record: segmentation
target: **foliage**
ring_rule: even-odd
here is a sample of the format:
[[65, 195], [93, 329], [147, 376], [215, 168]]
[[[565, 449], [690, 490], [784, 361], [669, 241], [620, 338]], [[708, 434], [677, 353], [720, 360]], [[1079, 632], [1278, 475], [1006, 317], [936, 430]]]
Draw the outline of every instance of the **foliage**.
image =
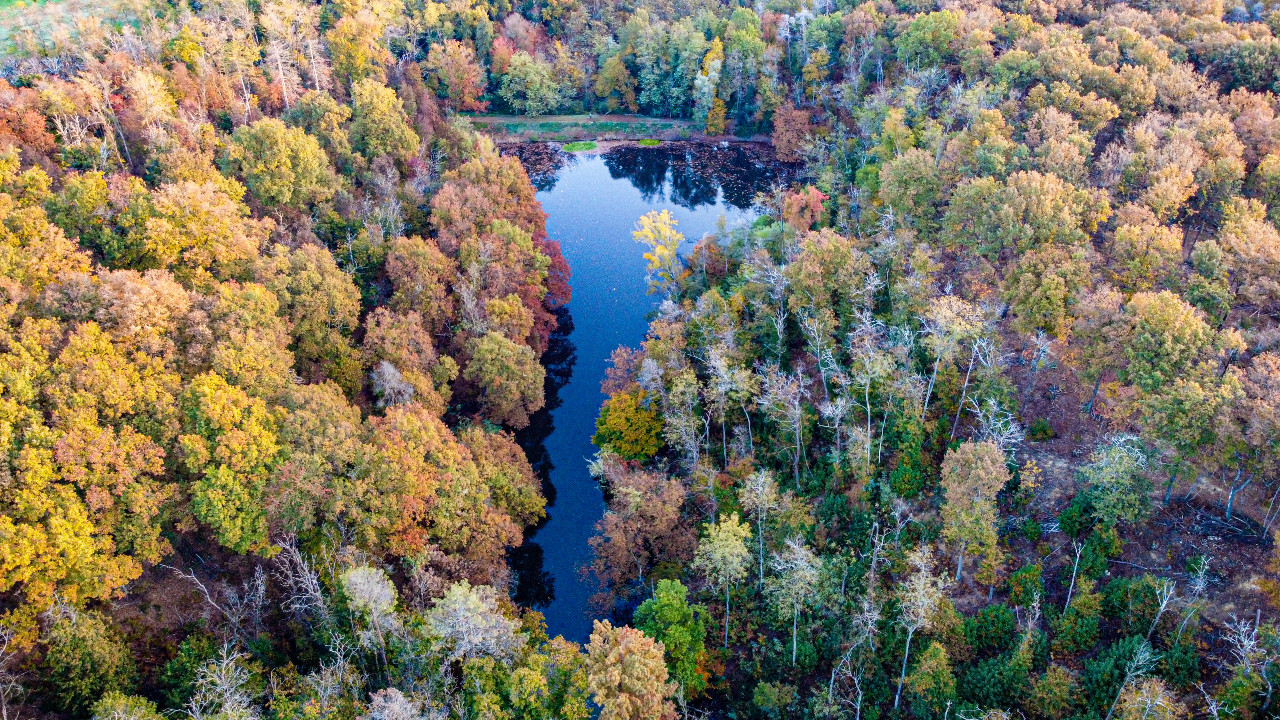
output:
[[44, 679], [52, 690], [50, 701], [54, 709], [74, 717], [88, 717], [95, 703], [106, 693], [122, 693], [132, 689], [137, 675], [132, 656], [102, 616], [96, 613], [69, 611], [53, 619], [43, 639], [45, 649], [43, 665]]
[[608, 447], [625, 459], [644, 461], [655, 455], [662, 448], [662, 419], [657, 409], [641, 390], [630, 392], [620, 392], [612, 395], [601, 408], [592, 442], [599, 447]]
[[705, 639], [705, 608], [690, 604], [687, 599], [688, 591], [678, 580], [659, 580], [655, 588], [654, 596], [637, 607], [633, 621], [636, 628], [662, 645], [668, 668], [668, 676], [679, 688], [679, 692], [685, 702], [695, 698], [707, 687], [702, 667], [706, 660]]

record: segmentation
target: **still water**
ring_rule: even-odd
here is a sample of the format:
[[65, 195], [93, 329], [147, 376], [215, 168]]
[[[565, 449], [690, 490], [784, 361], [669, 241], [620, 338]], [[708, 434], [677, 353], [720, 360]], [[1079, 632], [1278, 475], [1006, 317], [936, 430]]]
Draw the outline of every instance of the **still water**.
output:
[[551, 145], [526, 145], [512, 152], [523, 161], [538, 191], [537, 196], [548, 216], [547, 231], [559, 243], [572, 272], [572, 302], [561, 311], [560, 326], [543, 361], [548, 366], [547, 404], [519, 439], [543, 481], [548, 517], [510, 557], [516, 576], [515, 600], [545, 613], [549, 633], [585, 643], [591, 630], [589, 602], [598, 585], [582, 568], [592, 560], [588, 542], [605, 510], [603, 493], [586, 468], [595, 451], [591, 441], [599, 408], [605, 398], [600, 389], [612, 352], [619, 346], [638, 347], [645, 337], [648, 317], [658, 301], [647, 293], [645, 249], [630, 236], [637, 219], [650, 210], [670, 210], [686, 239], [686, 254], [701, 237], [715, 231], [722, 216], [728, 227], [750, 223], [756, 216], [752, 198], [782, 180], [782, 172], [765, 150], [755, 147], [667, 144], [653, 148], [622, 146], [598, 153], [567, 155]]

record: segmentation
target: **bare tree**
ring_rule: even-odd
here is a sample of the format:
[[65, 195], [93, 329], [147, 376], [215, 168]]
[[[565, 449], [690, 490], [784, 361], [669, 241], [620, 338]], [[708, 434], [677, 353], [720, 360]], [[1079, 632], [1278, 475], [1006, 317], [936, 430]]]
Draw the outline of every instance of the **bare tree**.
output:
[[872, 407], [870, 393], [873, 385], [881, 379], [892, 374], [894, 367], [892, 359], [882, 348], [884, 340], [884, 325], [865, 309], [857, 316], [854, 327], [848, 338], [848, 347], [851, 359], [850, 378], [861, 391], [862, 399], [860, 406], [865, 416], [866, 454], [867, 464], [871, 465], [872, 421]]
[[794, 374], [784, 373], [775, 365], [769, 365], [762, 369], [762, 393], [761, 404], [775, 423], [787, 429], [792, 437], [793, 472], [796, 489], [800, 490], [800, 462], [804, 452], [803, 432], [804, 428], [804, 405], [809, 393], [804, 384], [802, 367]]
[[275, 559], [275, 577], [285, 589], [287, 594], [281, 606], [299, 621], [327, 625], [332, 621], [331, 609], [324, 594], [320, 576], [310, 559], [299, 550], [295, 536], [287, 535], [275, 541], [280, 550]]
[[17, 708], [25, 691], [20, 681], [21, 676], [14, 668], [16, 657], [13, 647], [15, 633], [12, 627], [6, 623], [0, 622], [0, 720], [17, 720], [20, 714]]
[[958, 402], [956, 415], [950, 431], [950, 438], [954, 440], [961, 415], [967, 399], [967, 388], [976, 362], [987, 368], [993, 367], [997, 356], [994, 342], [986, 337], [979, 337], [972, 344], [970, 358], [962, 386], [962, 393]]
[[250, 676], [242, 661], [245, 656], [224, 644], [216, 657], [199, 669], [194, 686], [194, 691], [186, 706], [187, 713], [192, 720], [259, 720], [261, 715], [248, 688]]
[[1174, 582], [1166, 578], [1162, 578], [1158, 583], [1155, 591], [1158, 604], [1158, 609], [1155, 617], [1145, 637], [1149, 641], [1152, 635], [1156, 629], [1163, 615], [1176, 598], [1176, 587]]
[[747, 478], [745, 485], [738, 492], [739, 500], [743, 507], [755, 520], [759, 560], [759, 587], [763, 590], [764, 576], [764, 561], [765, 529], [768, 513], [780, 507], [779, 497], [776, 483], [771, 472], [767, 470], [758, 470]]
[[1104, 720], [1111, 720], [1117, 705], [1126, 688], [1131, 682], [1147, 675], [1155, 666], [1159, 657], [1150, 644], [1144, 639], [1135, 652], [1133, 656], [1126, 665], [1125, 676]]
[[971, 398], [970, 402], [978, 422], [979, 428], [976, 440], [993, 442], [1003, 450], [1006, 455], [1013, 456], [1025, 438], [1025, 432], [1012, 413], [1005, 410], [993, 399], [988, 398], [981, 406]]
[[770, 580], [768, 591], [774, 602], [791, 614], [793, 622], [792, 665], [797, 662], [798, 632], [798, 620], [802, 609], [810, 602], [817, 585], [819, 561], [800, 537], [793, 537], [788, 539], [782, 552], [774, 554], [771, 563], [776, 576]]
[[928, 628], [938, 604], [942, 598], [946, 582], [944, 576], [933, 574], [931, 549], [923, 544], [909, 555], [908, 560], [913, 572], [902, 585], [899, 593], [901, 605], [898, 622], [907, 633], [904, 655], [894, 701], [894, 710], [898, 708], [907, 671], [912, 641], [918, 631]]

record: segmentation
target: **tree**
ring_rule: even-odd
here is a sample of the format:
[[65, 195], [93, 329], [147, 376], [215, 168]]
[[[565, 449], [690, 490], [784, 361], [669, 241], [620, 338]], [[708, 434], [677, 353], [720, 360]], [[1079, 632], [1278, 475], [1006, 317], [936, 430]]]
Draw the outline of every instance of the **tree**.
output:
[[1091, 455], [1089, 463], [1080, 469], [1080, 477], [1086, 483], [1096, 519], [1107, 527], [1113, 527], [1121, 522], [1137, 522], [1146, 517], [1150, 503], [1151, 482], [1146, 478], [1147, 454], [1134, 436], [1121, 435], [1104, 439]]
[[605, 60], [598, 73], [594, 88], [596, 96], [605, 100], [607, 111], [614, 112], [621, 108], [633, 113], [639, 110], [635, 92], [636, 82], [623, 60], [622, 53], [617, 53]]
[[361, 10], [343, 17], [325, 34], [333, 64], [335, 77], [351, 88], [368, 79], [377, 83], [385, 76], [381, 66], [392, 63], [393, 58], [380, 40], [385, 27], [369, 10]]
[[258, 279], [279, 299], [280, 313], [289, 319], [297, 370], [307, 378], [320, 374], [338, 383], [353, 396], [360, 385], [361, 363], [350, 337], [358, 322], [361, 296], [350, 276], [341, 271], [328, 249], [309, 243], [291, 251], [280, 245], [274, 247], [270, 255], [259, 262]]
[[510, 109], [519, 114], [534, 116], [548, 114], [559, 109], [564, 101], [564, 89], [560, 84], [551, 65], [523, 50], [518, 50], [511, 56], [499, 83], [498, 95]]
[[694, 80], [694, 105], [692, 116], [695, 124], [704, 127], [708, 135], [718, 134], [723, 128], [725, 107], [723, 101], [716, 95], [725, 58], [724, 45], [719, 37], [715, 37], [702, 60], [701, 70]]
[[353, 110], [350, 130], [353, 147], [371, 161], [381, 156], [387, 156], [404, 163], [417, 154], [420, 142], [418, 135], [410, 125], [402, 103], [395, 91], [370, 77], [355, 83], [352, 88], [352, 100]]
[[279, 450], [273, 422], [264, 402], [229, 384], [215, 373], [206, 373], [192, 379], [179, 402], [182, 409], [184, 434], [178, 440], [184, 466], [192, 482], [190, 488], [194, 517], [211, 528], [221, 544], [238, 552], [265, 552], [268, 547], [264, 491]]
[[267, 118], [237, 129], [228, 148], [228, 163], [233, 173], [243, 181], [253, 197], [268, 208], [282, 206], [299, 210], [332, 197], [338, 182], [317, 139], [300, 128], [288, 126], [278, 119]]
[[1147, 392], [1156, 392], [1180, 377], [1184, 377], [1205, 358], [1215, 339], [1212, 331], [1196, 310], [1171, 291], [1164, 290], [1157, 293], [1143, 292], [1134, 294], [1125, 307], [1132, 321], [1124, 354], [1128, 363], [1121, 378]]
[[57, 613], [44, 638], [45, 651], [44, 660], [45, 679], [54, 690], [52, 699], [56, 709], [76, 717], [87, 716], [92, 704], [108, 692], [126, 692], [132, 689], [136, 673], [132, 655], [99, 613], [62, 608]]
[[449, 291], [458, 271], [457, 263], [440, 249], [434, 240], [411, 236], [393, 239], [388, 250], [385, 267], [393, 288], [390, 304], [391, 309], [401, 313], [412, 313], [419, 317], [428, 334], [441, 334], [454, 318], [454, 300]]
[[662, 417], [657, 408], [650, 402], [646, 393], [638, 388], [633, 391], [614, 393], [607, 399], [601, 408], [592, 442], [603, 449], [606, 445], [625, 459], [644, 461], [655, 455], [662, 447]]
[[644, 583], [652, 568], [660, 562], [687, 561], [693, 550], [691, 532], [681, 513], [687, 492], [679, 479], [657, 473], [628, 469], [617, 457], [605, 454], [600, 461], [599, 474], [609, 486], [609, 502], [605, 515], [596, 524], [597, 535], [589, 540], [595, 558], [592, 566], [595, 575], [609, 590], [622, 595], [634, 585]]
[[1222, 228], [1218, 240], [1225, 254], [1226, 264], [1231, 273], [1239, 296], [1248, 302], [1264, 307], [1275, 307], [1280, 301], [1280, 282], [1276, 279], [1280, 274], [1280, 231], [1266, 219], [1266, 206], [1258, 201], [1234, 198], [1224, 207]]
[[1150, 211], [1136, 205], [1127, 205], [1120, 208], [1115, 219], [1117, 226], [1110, 238], [1109, 256], [1117, 263], [1116, 276], [1119, 283], [1125, 288], [1138, 291], [1150, 290], [1173, 279], [1182, 260], [1183, 234], [1179, 228], [1160, 225]]
[[935, 357], [933, 369], [924, 398], [920, 416], [922, 420], [927, 412], [929, 403], [941, 364], [945, 361], [950, 361], [962, 342], [976, 336], [983, 328], [983, 318], [977, 309], [965, 301], [953, 295], [944, 295], [930, 300], [923, 318], [926, 335], [924, 343]]
[[668, 680], [668, 671], [663, 656], [665, 647], [638, 630], [625, 627], [614, 628], [609, 622], [596, 620], [587, 649], [588, 688], [601, 710], [601, 720], [669, 720], [675, 717], [675, 709], [667, 698], [677, 689]]
[[786, 430], [791, 436], [791, 448], [794, 483], [797, 490], [800, 490], [800, 461], [804, 454], [805, 402], [809, 392], [800, 373], [791, 374], [780, 371], [776, 365], [770, 365], [760, 369], [763, 376], [760, 404], [772, 421]]
[[956, 701], [956, 680], [946, 650], [938, 642], [933, 642], [922, 653], [916, 667], [906, 678], [906, 688], [911, 704], [912, 713], [918, 718], [946, 716], [946, 710]]
[[746, 577], [750, 553], [745, 542], [750, 534], [749, 525], [739, 522], [737, 512], [707, 527], [707, 536], [699, 543], [692, 567], [710, 580], [713, 586], [723, 588], [725, 595], [725, 622], [724, 645], [727, 649], [730, 605], [730, 590], [732, 586]]
[[1002, 289], [1004, 299], [1010, 303], [1014, 319], [1012, 326], [1020, 332], [1029, 333], [1039, 330], [1064, 338], [1070, 331], [1077, 294], [1088, 287], [1091, 268], [1087, 254], [1082, 250], [1068, 250], [1055, 246], [1046, 246], [1032, 250], [1021, 257], [1006, 279]]
[[490, 658], [509, 663], [525, 642], [518, 632], [519, 624], [503, 615], [499, 610], [497, 593], [490, 586], [472, 586], [464, 580], [451, 586], [425, 616], [426, 625], [434, 641], [445, 654], [447, 662], [467, 661], [476, 658]]
[[143, 697], [125, 694], [117, 690], [113, 690], [103, 694], [92, 706], [92, 720], [162, 720], [163, 716], [159, 712], [154, 702]]
[[810, 139], [811, 127], [811, 116], [809, 111], [795, 108], [792, 103], [788, 102], [777, 109], [774, 114], [772, 139], [777, 159], [786, 162], [799, 162], [802, 158], [802, 153]]
[[679, 255], [679, 247], [685, 238], [676, 228], [678, 223], [668, 210], [648, 212], [639, 219], [632, 234], [634, 239], [649, 248], [644, 257], [649, 263], [647, 269], [649, 276], [650, 292], [661, 292], [667, 296], [678, 289], [678, 283], [683, 273], [683, 263]]
[[462, 374], [463, 378], [477, 387], [480, 400], [487, 418], [517, 429], [526, 427], [529, 423], [529, 416], [544, 405], [543, 389], [545, 372], [532, 348], [519, 344], [494, 331], [490, 331], [468, 343], [469, 359]]
[[757, 539], [759, 568], [758, 573], [758, 583], [762, 589], [765, 581], [765, 531], [769, 513], [780, 507], [779, 496], [776, 483], [771, 472], [767, 470], [756, 470], [738, 491], [739, 501], [743, 508], [754, 517], [756, 525], [755, 534]]
[[1061, 720], [1068, 716], [1077, 703], [1078, 689], [1075, 678], [1070, 671], [1057, 664], [1050, 666], [1042, 675], [1034, 679], [1028, 701], [1028, 706], [1035, 716], [1044, 720]]
[[706, 681], [701, 671], [706, 654], [704, 642], [705, 634], [705, 608], [700, 605], [690, 605], [687, 600], [687, 589], [678, 580], [659, 580], [653, 596], [638, 607], [633, 620], [638, 629], [663, 646], [670, 679], [678, 686], [676, 693], [682, 704], [700, 695], [706, 686]]
[[941, 476], [946, 502], [942, 510], [945, 539], [958, 545], [956, 572], [956, 581], [961, 579], [965, 550], [970, 545], [982, 548], [987, 564], [991, 564], [1000, 553], [997, 546], [996, 523], [997, 515], [996, 496], [1011, 479], [1005, 460], [1005, 455], [993, 442], [965, 442], [957, 448], [948, 451], [942, 465]]
[[771, 566], [776, 576], [766, 581], [766, 592], [777, 609], [792, 619], [792, 665], [796, 665], [798, 641], [798, 622], [801, 611], [812, 602], [818, 580], [819, 560], [800, 537], [792, 537], [787, 540], [782, 551], [772, 555]]
[[1167, 687], [1164, 681], [1158, 678], [1145, 678], [1140, 682], [1131, 684], [1122, 691], [1116, 716], [1120, 720], [1185, 720], [1188, 716], [1188, 710]]
[[448, 99], [451, 106], [456, 110], [466, 112], [484, 112], [489, 104], [479, 99], [485, 92], [485, 70], [477, 60], [475, 52], [471, 47], [450, 37], [441, 43], [431, 45], [425, 64], [426, 69], [435, 75], [439, 95]]
[[910, 553], [907, 559], [912, 569], [911, 573], [903, 584], [899, 586], [900, 613], [898, 621], [907, 634], [903, 661], [895, 695], [894, 705], [895, 710], [900, 703], [902, 691], [906, 677], [912, 641], [917, 632], [930, 626], [935, 616], [935, 611], [943, 595], [945, 579], [932, 573], [932, 553], [927, 545], [922, 545]]

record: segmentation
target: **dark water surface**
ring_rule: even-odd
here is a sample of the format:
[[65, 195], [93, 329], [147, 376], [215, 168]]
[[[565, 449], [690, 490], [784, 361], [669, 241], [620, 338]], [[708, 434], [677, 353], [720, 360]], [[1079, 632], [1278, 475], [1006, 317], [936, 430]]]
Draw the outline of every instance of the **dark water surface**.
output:
[[685, 251], [707, 233], [714, 232], [722, 215], [729, 227], [753, 221], [752, 198], [780, 181], [780, 171], [765, 148], [666, 144], [658, 148], [619, 147], [600, 154], [566, 155], [552, 145], [525, 145], [513, 151], [525, 165], [538, 190], [537, 196], [548, 216], [549, 237], [559, 241], [572, 272], [572, 302], [560, 314], [560, 326], [543, 361], [548, 366], [547, 405], [518, 438], [543, 480], [548, 518], [510, 557], [516, 576], [515, 600], [544, 612], [550, 634], [585, 643], [591, 629], [588, 601], [598, 586], [580, 570], [591, 558], [588, 541], [605, 509], [602, 492], [586, 468], [595, 451], [591, 441], [598, 410], [604, 398], [600, 388], [612, 352], [621, 345], [638, 348], [646, 333], [647, 317], [658, 301], [647, 293], [645, 249], [630, 236], [637, 219], [647, 211], [667, 209], [674, 215], [687, 241]]

